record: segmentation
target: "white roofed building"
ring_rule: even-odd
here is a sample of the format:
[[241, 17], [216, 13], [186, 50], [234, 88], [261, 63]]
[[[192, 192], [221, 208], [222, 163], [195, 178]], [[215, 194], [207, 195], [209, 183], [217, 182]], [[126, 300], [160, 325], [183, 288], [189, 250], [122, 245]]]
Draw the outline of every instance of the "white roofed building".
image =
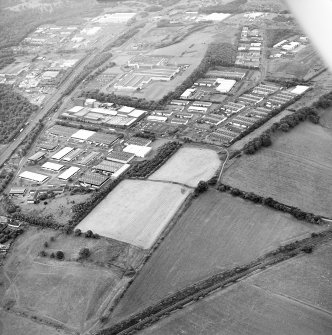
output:
[[49, 170], [57, 172], [61, 170], [64, 166], [64, 165], [51, 162], [47, 162], [45, 163], [40, 167], [47, 170]]
[[86, 130], [84, 129], [80, 129], [71, 136], [71, 138], [85, 141], [86, 140], [94, 134], [96, 133], [93, 131]]
[[130, 144], [122, 150], [125, 152], [126, 152], [134, 154], [135, 156], [144, 158], [145, 157], [150, 153], [152, 149], [151, 147], [135, 145], [134, 144]]
[[29, 181], [36, 182], [40, 184], [46, 181], [46, 180], [50, 178], [48, 176], [37, 173], [32, 172], [28, 171], [25, 171], [19, 174], [20, 179], [21, 178]]
[[59, 175], [58, 178], [63, 180], [67, 180], [81, 169], [79, 167], [71, 166]]
[[232, 79], [217, 78], [217, 83], [219, 84], [216, 88], [217, 91], [221, 93], [228, 93], [233, 87], [236, 83], [236, 80]]

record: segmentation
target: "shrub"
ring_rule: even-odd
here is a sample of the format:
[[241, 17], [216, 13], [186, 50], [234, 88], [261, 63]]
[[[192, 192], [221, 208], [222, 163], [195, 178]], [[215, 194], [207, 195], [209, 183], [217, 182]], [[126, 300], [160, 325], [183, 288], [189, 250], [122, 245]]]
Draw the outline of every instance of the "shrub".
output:
[[64, 255], [63, 251], [59, 250], [60, 251], [57, 251], [55, 255], [57, 259], [61, 260], [64, 259]]
[[82, 248], [79, 252], [79, 257], [82, 259], [87, 259], [90, 255], [91, 254], [89, 248]]

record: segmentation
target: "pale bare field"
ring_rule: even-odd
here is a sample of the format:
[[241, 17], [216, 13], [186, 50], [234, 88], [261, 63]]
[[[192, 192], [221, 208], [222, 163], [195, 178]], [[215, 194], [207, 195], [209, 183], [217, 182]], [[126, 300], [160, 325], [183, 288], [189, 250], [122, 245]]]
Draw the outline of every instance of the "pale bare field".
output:
[[160, 168], [149, 177], [150, 180], [161, 180], [182, 183], [192, 187], [195, 187], [202, 180], [206, 181], [212, 177], [221, 164], [217, 152], [213, 150], [193, 147], [183, 147]]
[[84, 231], [90, 230], [101, 235], [132, 244], [139, 247], [147, 249], [151, 247], [159, 235], [172, 218], [190, 192], [188, 188], [167, 183], [135, 180], [124, 180], [76, 227]]
[[119, 320], [126, 316], [152, 304], [172, 293], [218, 272], [248, 263], [285, 243], [307, 236], [322, 229], [317, 226], [304, 223], [294, 219], [288, 215], [232, 196], [215, 190], [210, 190], [195, 200], [182, 216], [142, 269], [120, 302], [112, 316], [112, 320]]

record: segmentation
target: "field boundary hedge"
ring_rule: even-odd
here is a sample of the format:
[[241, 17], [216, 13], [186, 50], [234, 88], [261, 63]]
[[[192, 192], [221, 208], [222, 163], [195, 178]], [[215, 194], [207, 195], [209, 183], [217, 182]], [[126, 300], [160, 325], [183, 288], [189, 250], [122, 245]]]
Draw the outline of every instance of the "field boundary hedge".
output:
[[246, 265], [236, 267], [230, 270], [223, 271], [195, 283], [166, 297], [158, 302], [105, 329], [94, 334], [101, 335], [132, 334], [148, 326], [176, 310], [181, 309], [186, 305], [190, 303], [201, 299], [216, 290], [230, 285], [258, 270], [266, 269], [266, 267], [271, 266], [296, 256], [302, 252], [311, 253], [314, 246], [325, 241], [330, 239], [332, 235], [332, 230], [328, 230], [320, 233], [313, 233], [310, 237], [281, 246], [277, 249], [268, 253]]

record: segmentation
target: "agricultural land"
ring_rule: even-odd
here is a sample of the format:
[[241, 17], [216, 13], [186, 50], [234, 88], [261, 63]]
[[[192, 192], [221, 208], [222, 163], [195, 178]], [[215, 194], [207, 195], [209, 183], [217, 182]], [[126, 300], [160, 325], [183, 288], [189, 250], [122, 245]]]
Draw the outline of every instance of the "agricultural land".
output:
[[331, 284], [329, 280], [330, 272], [331, 242], [320, 247], [314, 254], [297, 257], [271, 269], [259, 273], [230, 287], [219, 293], [215, 293], [208, 297], [149, 328], [145, 329], [141, 334], [156, 334], [160, 335], [173, 334], [219, 334], [221, 328], [228, 334], [237, 334], [241, 333], [252, 334], [320, 334], [324, 335], [330, 333], [332, 328], [331, 321]]
[[132, 1], [94, 0], [0, 0], [0, 335], [48, 334], [52, 335], [179, 334], [331, 334], [331, 320], [332, 150], [332, 75], [284, 2], [272, 0], [136, 0]]

